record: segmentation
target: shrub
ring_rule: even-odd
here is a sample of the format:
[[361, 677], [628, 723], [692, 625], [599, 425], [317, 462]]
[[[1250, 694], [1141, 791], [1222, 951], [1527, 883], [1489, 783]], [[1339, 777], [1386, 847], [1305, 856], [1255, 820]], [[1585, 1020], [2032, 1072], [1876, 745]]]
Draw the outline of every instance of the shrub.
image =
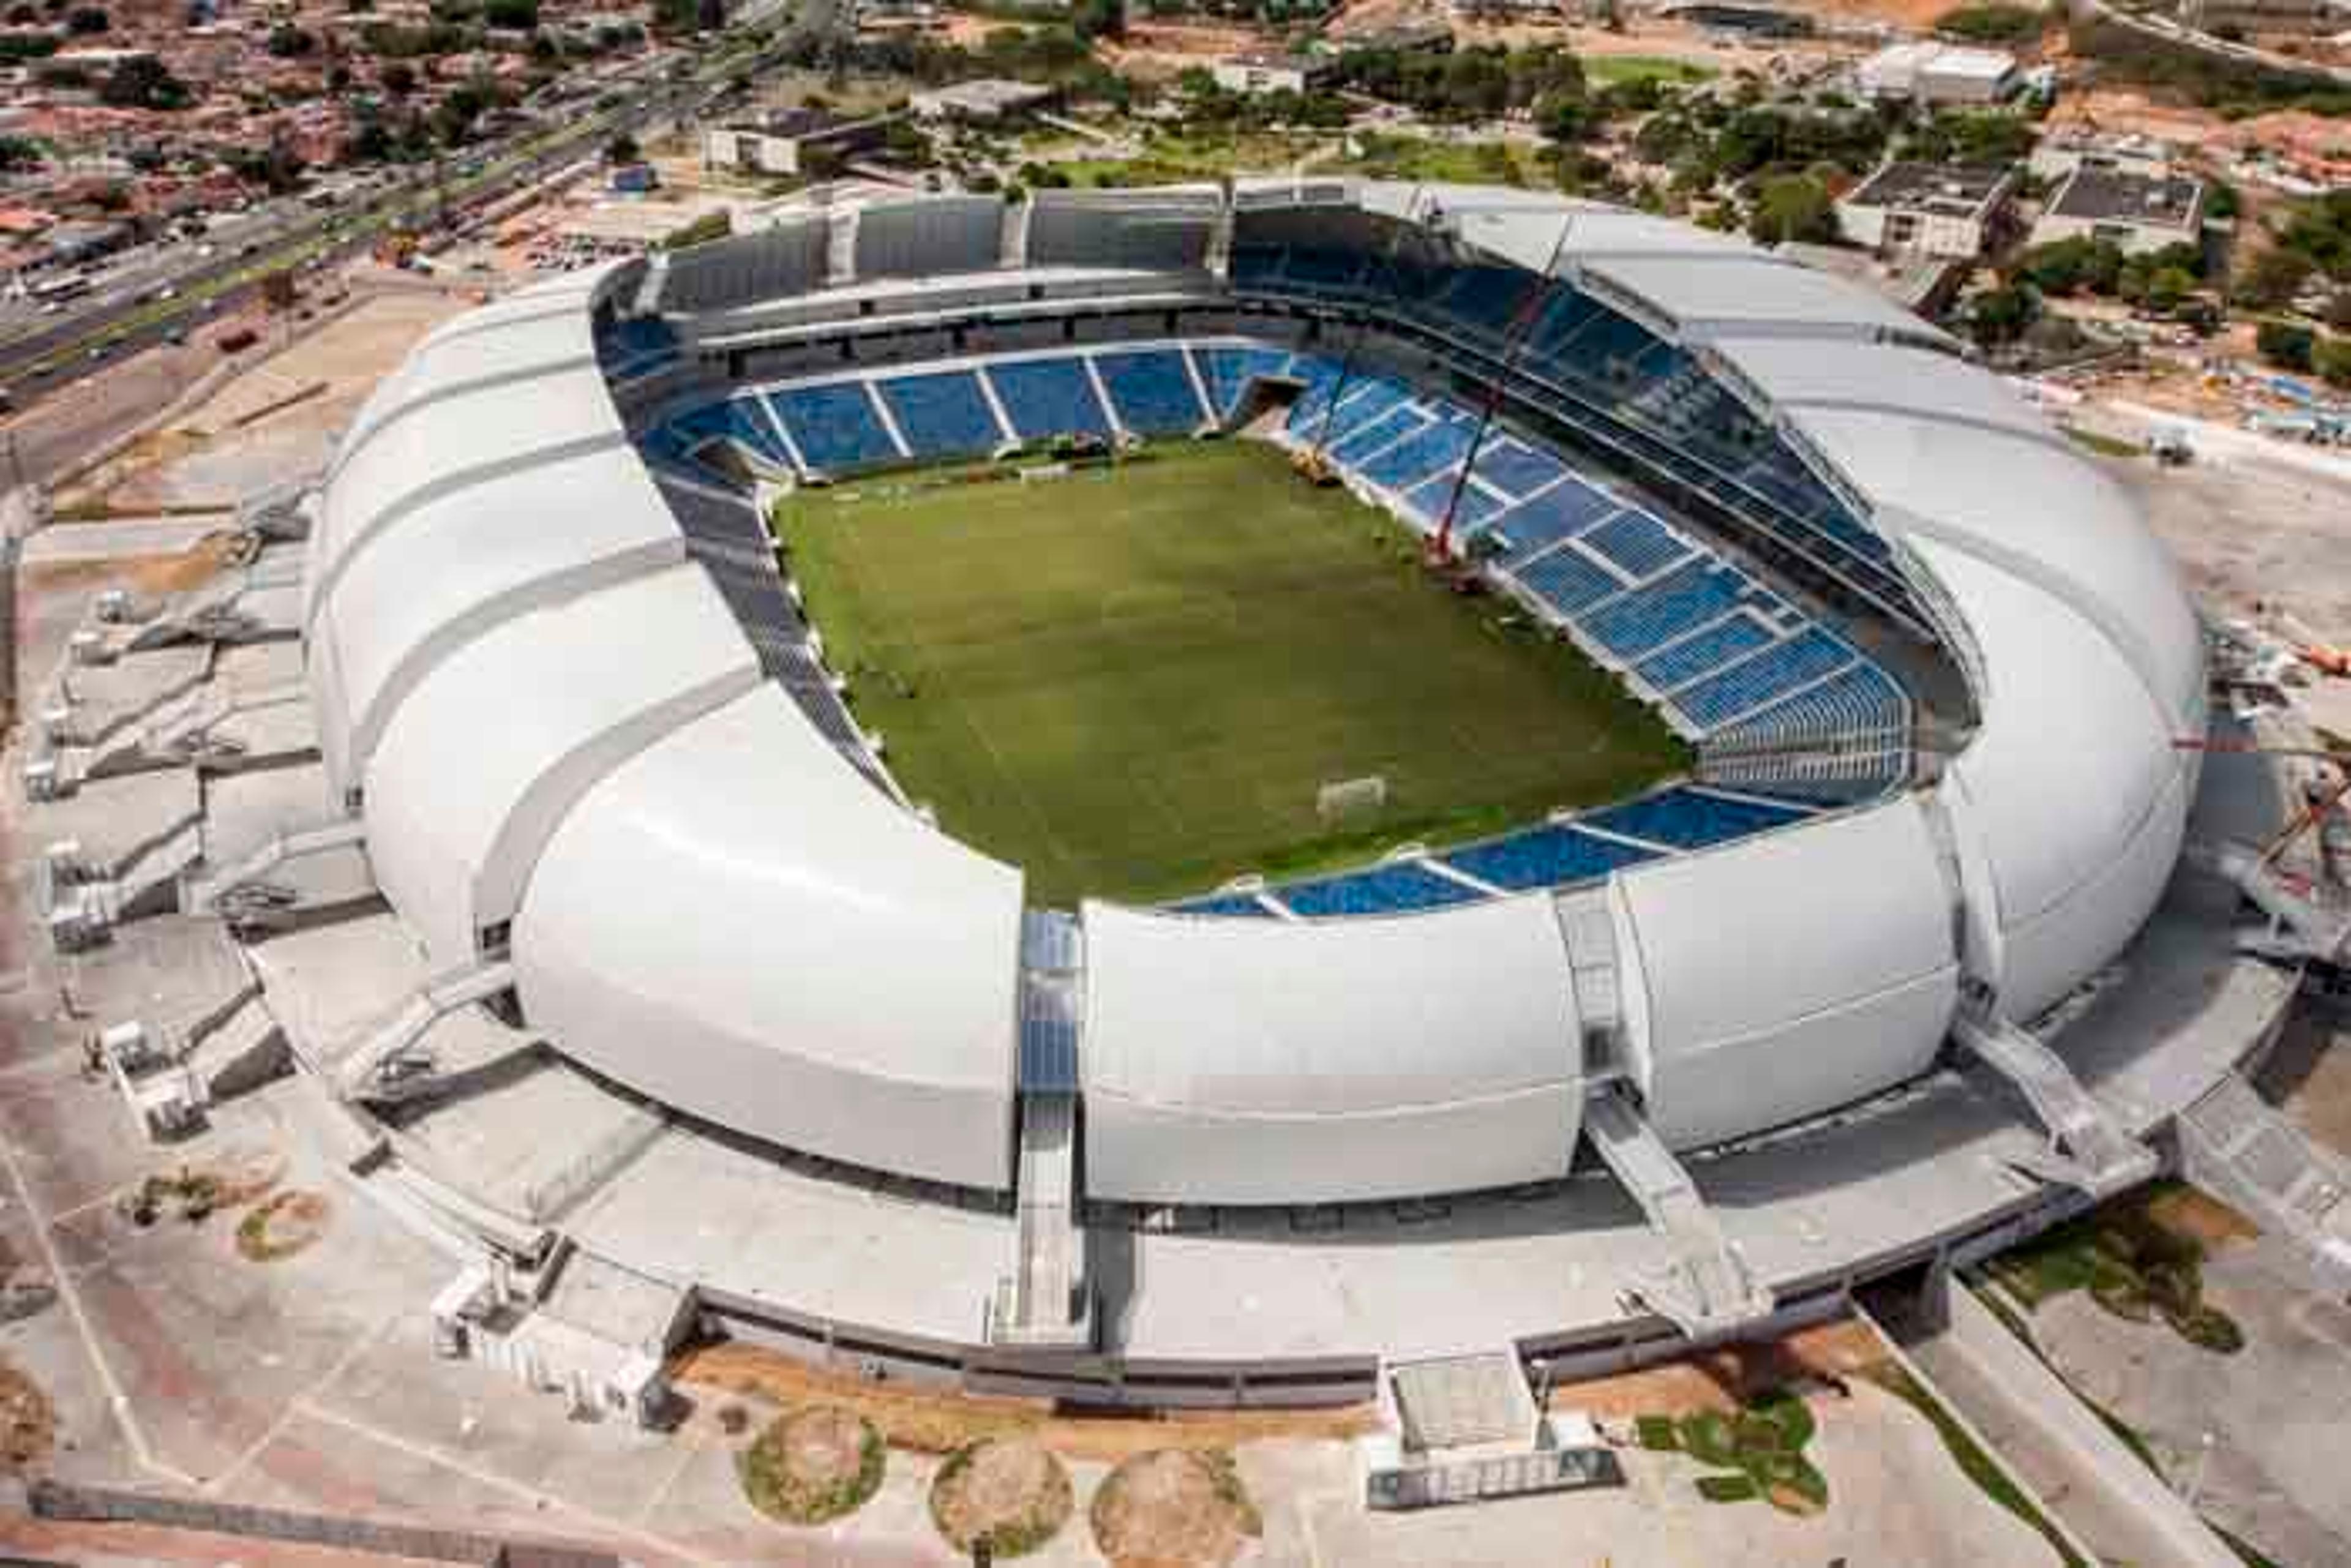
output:
[[1672, 1417], [1656, 1415], [1644, 1415], [1636, 1417], [1635, 1423], [1636, 1439], [1640, 1447], [1647, 1451], [1663, 1452], [1678, 1451], [1682, 1447]]
[[1753, 1500], [1760, 1493], [1755, 1479], [1742, 1472], [1701, 1476], [1696, 1483], [1698, 1491], [1702, 1498], [1710, 1502], [1726, 1503]]

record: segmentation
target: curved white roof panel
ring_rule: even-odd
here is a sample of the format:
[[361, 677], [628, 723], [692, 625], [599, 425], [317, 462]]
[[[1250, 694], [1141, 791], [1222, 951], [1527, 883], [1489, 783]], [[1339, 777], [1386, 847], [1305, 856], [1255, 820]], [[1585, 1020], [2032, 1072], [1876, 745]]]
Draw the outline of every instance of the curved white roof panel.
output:
[[699, 566], [681, 564], [578, 601], [529, 612], [486, 632], [455, 652], [421, 682], [388, 724], [363, 775], [371, 850], [384, 890], [422, 937], [436, 967], [474, 959], [478, 929], [511, 919], [543, 842], [583, 791], [612, 767], [682, 724], [740, 695], [761, 677], [756, 654]]
[[311, 639], [313, 682], [333, 678], [339, 695], [329, 709], [350, 716], [321, 737], [329, 777], [348, 781], [363, 770], [390, 714], [434, 665], [475, 636], [517, 615], [683, 560], [684, 539], [633, 451], [614, 445], [493, 476], [420, 506], [374, 544], [371, 570], [344, 575], [320, 611]]
[[1141, 1201], [1252, 1203], [1406, 1195], [1541, 1179], [1563, 1174], [1579, 1126], [1582, 1041], [1565, 949], [1552, 899], [1540, 894], [1473, 904], [1446, 915], [1301, 924], [1154, 915], [1092, 902], [1086, 907], [1088, 995], [1081, 1066], [1088, 1109], [1087, 1180], [1097, 1195]]
[[1717, 338], [1710, 346], [1784, 414], [1812, 404], [1826, 409], [1847, 408], [1980, 425], [2052, 443], [2064, 440], [2036, 410], [2000, 379], [1964, 361], [1933, 350], [1883, 344], [1732, 335]]
[[893, 806], [843, 763], [772, 684], [741, 696], [615, 768], [580, 800], [545, 849], [513, 931], [525, 1013], [569, 1053], [623, 1082], [732, 1129], [860, 1165], [985, 1187], [1008, 1186], [1021, 885], [1019, 872], [983, 858]]
[[1865, 339], [1886, 335], [1916, 340], [1949, 341], [1947, 336], [1897, 306], [1831, 277], [1750, 248], [1715, 255], [1597, 256], [1581, 262], [1582, 268], [1647, 301], [1659, 314], [1675, 322], [1684, 342], [1733, 334], [1747, 336], [1794, 335], [1815, 339]]
[[1801, 1118], [1868, 1095], [1918, 1073], [1938, 1051], [1956, 1005], [1958, 972], [1952, 922], [1957, 889], [1947, 884], [1920, 805], [1907, 798], [1797, 831], [1758, 838], [1681, 860], [1652, 862], [1619, 873], [1614, 892], [1638, 956], [1631, 970], [1645, 998], [1646, 1025], [1626, 1042], [1655, 1124], [1671, 1143], [1698, 1145]]

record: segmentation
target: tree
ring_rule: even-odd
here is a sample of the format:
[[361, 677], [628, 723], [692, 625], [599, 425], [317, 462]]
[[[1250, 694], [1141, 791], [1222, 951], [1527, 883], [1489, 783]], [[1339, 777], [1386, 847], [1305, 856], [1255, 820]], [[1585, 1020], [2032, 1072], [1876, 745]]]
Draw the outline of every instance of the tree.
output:
[[78, 6], [68, 14], [67, 26], [68, 32], [76, 35], [86, 36], [106, 33], [111, 23], [107, 12], [99, 6]]
[[1790, 175], [1766, 179], [1760, 188], [1749, 219], [1749, 234], [1760, 243], [1824, 242], [1836, 238], [1837, 225], [1834, 203], [1823, 183], [1810, 175]]
[[538, 26], [539, 18], [538, 0], [486, 0], [482, 14], [484, 22], [492, 28], [511, 31], [527, 32]]
[[608, 162], [618, 164], [633, 163], [639, 160], [642, 152], [638, 143], [631, 133], [623, 131], [613, 136], [607, 143], [604, 155]]
[[0, 171], [15, 172], [37, 167], [43, 162], [43, 153], [39, 144], [25, 137], [15, 135], [0, 135]]
[[2330, 384], [2339, 386], [2351, 385], [2351, 340], [2330, 337], [2318, 341], [2314, 351], [2313, 369]]
[[2313, 367], [2317, 335], [2309, 329], [2294, 323], [2266, 319], [2259, 325], [2256, 337], [2257, 351], [2263, 360], [2284, 370], [2307, 373]]
[[1071, 11], [1071, 26], [1079, 38], [1088, 40], [1097, 37], [1107, 37], [1114, 40], [1124, 37], [1126, 23], [1124, 0], [1077, 0]]
[[379, 74], [379, 79], [384, 90], [392, 97], [405, 99], [417, 89], [418, 79], [415, 68], [403, 61], [394, 60], [382, 67]]
[[2255, 256], [2249, 265], [2239, 270], [2233, 291], [2234, 301], [2244, 308], [2256, 310], [2276, 310], [2289, 306], [2317, 269], [2310, 257], [2283, 246], [2273, 246]]
[[139, 54], [122, 59], [98, 89], [100, 101], [111, 107], [167, 110], [183, 109], [192, 99], [189, 89], [152, 55]]
[[2042, 313], [2039, 297], [2027, 286], [2011, 283], [1978, 294], [1970, 307], [1968, 323], [1970, 333], [1980, 344], [1990, 347], [2011, 342], [2022, 337]]
[[282, 24], [273, 28], [267, 37], [266, 47], [271, 57], [281, 58], [298, 58], [311, 54], [317, 47], [317, 38], [306, 30], [289, 24]]
[[2093, 294], [2110, 295], [2116, 291], [2125, 265], [2124, 254], [2115, 243], [2081, 235], [2028, 248], [2017, 258], [2012, 270], [2017, 277], [2045, 296], [2068, 297], [2085, 290]]
[[1533, 118], [1538, 130], [1547, 141], [1562, 146], [1581, 143], [1597, 127], [1598, 116], [1581, 90], [1559, 90], [1538, 99], [1533, 107]]
[[1943, 14], [1935, 23], [1935, 31], [1968, 42], [1988, 44], [2019, 44], [2037, 37], [2052, 19], [2051, 13], [2043, 7], [2004, 3], [2001, 0], [1992, 0], [1989, 3], [1965, 5]]

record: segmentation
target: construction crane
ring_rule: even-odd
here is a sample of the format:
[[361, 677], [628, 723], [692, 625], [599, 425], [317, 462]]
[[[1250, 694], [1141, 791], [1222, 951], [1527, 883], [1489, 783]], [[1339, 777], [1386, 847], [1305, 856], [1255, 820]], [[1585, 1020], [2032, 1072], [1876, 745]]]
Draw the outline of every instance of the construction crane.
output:
[[1541, 276], [1531, 277], [1505, 329], [1501, 372], [1488, 382], [1468, 452], [1454, 476], [1437, 533], [1433, 536], [1428, 549], [1429, 565], [1441, 569], [1453, 561], [1452, 535], [1460, 501], [1499, 409], [1503, 387], [1515, 371], [1525, 343], [1549, 299], [1547, 286], [1554, 277], [1573, 231], [1575, 213], [1572, 210], [1564, 216]]
[[[1359, 321], [1341, 361], [1339, 371], [1324, 404], [1312, 445], [1293, 457], [1293, 468], [1311, 483], [1322, 486], [1335, 483], [1339, 476], [1325, 454], [1338, 406], [1353, 381], [1355, 363], [1369, 328], [1366, 322]], [[1391, 274], [1405, 235], [1418, 225], [1421, 193], [1416, 187], [1404, 219], [1394, 226], [1379, 266]]]

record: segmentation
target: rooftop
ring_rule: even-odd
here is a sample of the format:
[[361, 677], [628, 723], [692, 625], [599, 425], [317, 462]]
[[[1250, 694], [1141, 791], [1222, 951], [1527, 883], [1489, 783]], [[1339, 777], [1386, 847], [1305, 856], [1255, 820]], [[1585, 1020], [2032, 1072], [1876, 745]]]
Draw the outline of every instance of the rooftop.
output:
[[1957, 216], [1972, 216], [2004, 192], [2013, 173], [2009, 165], [1961, 165], [1893, 161], [1878, 169], [1845, 199], [1853, 204], [1937, 212]]
[[2203, 189], [2201, 181], [2185, 176], [2157, 177], [2118, 171], [2078, 168], [2057, 191], [2049, 209], [2053, 215], [2095, 221], [2120, 221], [2190, 230], [2198, 218]]

